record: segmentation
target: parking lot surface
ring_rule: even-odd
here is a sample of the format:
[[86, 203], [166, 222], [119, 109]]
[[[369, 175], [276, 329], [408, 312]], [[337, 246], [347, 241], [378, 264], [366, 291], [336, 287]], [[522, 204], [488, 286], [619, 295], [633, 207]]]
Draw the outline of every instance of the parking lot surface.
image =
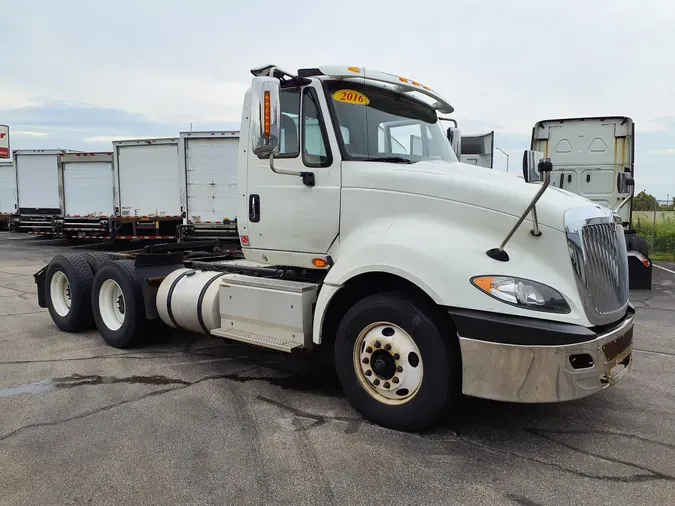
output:
[[423, 434], [398, 433], [364, 422], [342, 396], [331, 374], [313, 371], [305, 359], [206, 337], [176, 334], [133, 351], [108, 348], [95, 331], [71, 335], [58, 330], [45, 309], [38, 308], [33, 275], [56, 254], [73, 249], [62, 243], [0, 233], [0, 505], [92, 504], [290, 504], [390, 505], [513, 504], [527, 505], [614, 504], [673, 505], [675, 493], [675, 274], [655, 268], [653, 291], [631, 294], [637, 309], [634, 366], [628, 377], [614, 387], [580, 401], [556, 405], [520, 405], [465, 399], [460, 420]]

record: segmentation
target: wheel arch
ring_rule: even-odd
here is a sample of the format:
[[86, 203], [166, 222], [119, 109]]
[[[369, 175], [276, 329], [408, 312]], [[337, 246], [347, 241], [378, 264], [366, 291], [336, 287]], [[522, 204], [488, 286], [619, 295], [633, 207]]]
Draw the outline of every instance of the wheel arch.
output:
[[[435, 299], [436, 294], [425, 285], [400, 274], [387, 270], [372, 270], [357, 273], [339, 285], [324, 285], [320, 293], [317, 302], [313, 332], [313, 342], [318, 345], [326, 341], [332, 342], [341, 319], [351, 306], [360, 300], [375, 293], [392, 292], [404, 293], [426, 307], [433, 307], [438, 311], [439, 307]], [[449, 320], [450, 316], [444, 315]]]

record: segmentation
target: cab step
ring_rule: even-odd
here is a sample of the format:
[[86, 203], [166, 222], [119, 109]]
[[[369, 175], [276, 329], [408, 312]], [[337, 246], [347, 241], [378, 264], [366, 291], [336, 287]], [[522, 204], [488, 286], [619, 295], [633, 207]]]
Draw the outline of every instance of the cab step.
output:
[[274, 337], [257, 334], [250, 332], [223, 327], [223, 328], [214, 329], [210, 332], [213, 335], [238, 341], [254, 345], [260, 346], [290, 353], [293, 349], [303, 347], [300, 343], [279, 339]]

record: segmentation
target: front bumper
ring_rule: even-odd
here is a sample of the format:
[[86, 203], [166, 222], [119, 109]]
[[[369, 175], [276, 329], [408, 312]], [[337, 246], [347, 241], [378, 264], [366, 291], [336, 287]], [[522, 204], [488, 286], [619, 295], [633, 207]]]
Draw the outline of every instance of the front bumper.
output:
[[463, 367], [463, 391], [465, 395], [502, 401], [525, 403], [542, 403], [568, 401], [585, 397], [613, 385], [631, 369], [634, 313], [630, 305], [624, 318], [612, 325], [596, 330], [574, 325], [465, 310], [451, 310], [450, 313], [457, 326]]

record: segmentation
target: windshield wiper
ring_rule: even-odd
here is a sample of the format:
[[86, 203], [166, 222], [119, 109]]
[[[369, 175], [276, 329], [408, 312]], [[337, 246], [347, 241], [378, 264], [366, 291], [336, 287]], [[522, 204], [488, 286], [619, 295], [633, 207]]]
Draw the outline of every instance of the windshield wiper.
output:
[[415, 163], [411, 160], [403, 157], [392, 156], [387, 157], [371, 157], [363, 161], [375, 161], [382, 162], [399, 163], [403, 163], [410, 164]]

